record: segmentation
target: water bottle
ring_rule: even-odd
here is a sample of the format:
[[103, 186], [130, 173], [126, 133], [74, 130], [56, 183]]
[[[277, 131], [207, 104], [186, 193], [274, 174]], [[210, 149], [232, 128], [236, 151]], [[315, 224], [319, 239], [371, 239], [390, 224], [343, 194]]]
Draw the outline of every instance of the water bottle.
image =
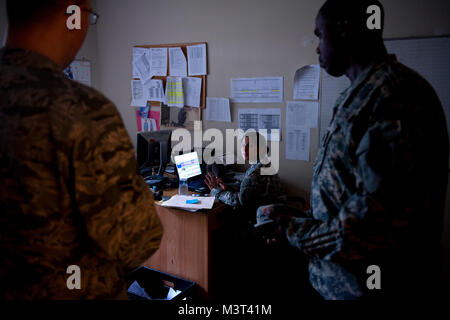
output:
[[179, 195], [188, 195], [189, 191], [188, 190], [188, 181], [185, 179], [180, 179], [179, 182]]

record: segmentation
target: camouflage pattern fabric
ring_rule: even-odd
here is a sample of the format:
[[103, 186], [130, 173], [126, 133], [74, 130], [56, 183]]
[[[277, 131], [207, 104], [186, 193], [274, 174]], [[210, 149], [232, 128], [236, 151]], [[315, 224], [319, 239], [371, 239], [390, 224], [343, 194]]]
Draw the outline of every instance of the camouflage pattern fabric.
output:
[[261, 170], [262, 164], [259, 162], [252, 165], [246, 172], [240, 186], [239, 190], [226, 190], [224, 191], [219, 188], [216, 188], [211, 191], [211, 196], [215, 196], [220, 201], [245, 215], [248, 219], [255, 219], [256, 210], [260, 206], [271, 203], [284, 203], [286, 200], [286, 196], [279, 177], [277, 174], [273, 175], [261, 175]]
[[432, 88], [420, 75], [397, 62], [395, 55], [368, 67], [339, 98], [334, 109], [333, 117], [315, 162], [311, 196], [311, 208], [306, 218], [293, 218], [286, 232], [289, 242], [310, 257], [310, 282], [325, 299], [356, 299], [370, 295], [366, 283], [368, 276], [367, 267], [372, 264], [380, 266], [383, 283], [379, 296], [390, 291], [407, 293], [433, 282], [433, 276], [438, 273], [439, 244], [442, 232], [444, 204], [448, 175], [449, 144], [444, 111], [437, 96]]
[[[49, 59], [31, 51], [3, 48], [0, 52], [0, 159], [1, 163], [0, 188], [0, 298], [7, 299], [104, 299], [126, 298], [125, 273], [137, 267], [157, 250], [162, 236], [162, 227], [154, 207], [152, 195], [144, 181], [138, 174], [133, 147], [118, 111], [112, 103], [97, 91], [66, 78], [62, 71]], [[81, 271], [81, 289], [69, 290], [65, 284], [69, 275], [66, 271], [69, 265], [78, 265]]]

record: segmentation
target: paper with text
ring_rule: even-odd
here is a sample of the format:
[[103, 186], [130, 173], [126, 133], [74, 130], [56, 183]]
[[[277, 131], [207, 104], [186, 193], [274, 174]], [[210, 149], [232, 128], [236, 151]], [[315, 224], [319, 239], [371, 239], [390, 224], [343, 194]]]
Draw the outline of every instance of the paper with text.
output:
[[239, 78], [231, 79], [231, 98], [233, 103], [281, 103], [283, 100], [283, 77], [266, 77], [264, 78]]
[[297, 126], [298, 127], [288, 127], [286, 130], [286, 159], [291, 160], [295, 160], [310, 161], [310, 128]]
[[184, 106], [184, 96], [183, 91], [182, 78], [180, 77], [167, 77], [166, 86], [166, 97], [165, 95], [166, 104], [170, 107], [176, 107], [183, 108]]
[[211, 121], [231, 122], [230, 103], [229, 98], [207, 98], [206, 103], [206, 120]]
[[151, 71], [152, 77], [155, 76], [167, 76], [167, 48], [150, 48], [149, 51]]
[[175, 76], [186, 77], [187, 75], [187, 66], [186, 59], [182, 50], [179, 46], [174, 48], [169, 48], [169, 58], [170, 76]]
[[303, 67], [296, 71], [294, 79], [294, 95], [293, 93], [294, 100], [319, 100], [319, 94], [320, 76], [321, 70], [319, 65], [309, 65], [304, 67]]
[[286, 127], [294, 127], [298, 126], [302, 127], [317, 128], [318, 126], [318, 117], [319, 101], [288, 101], [286, 111], [287, 109], [286, 120]]
[[207, 73], [206, 44], [199, 44], [201, 45], [187, 46], [188, 64], [188, 68], [189, 76], [196, 75], [206, 75]]
[[163, 81], [159, 79], [151, 79], [144, 83], [143, 87], [144, 89], [147, 100], [152, 101], [164, 102], [165, 100], [163, 84]]
[[144, 93], [144, 88], [141, 81], [139, 80], [131, 80], [131, 84], [132, 102], [131, 100], [130, 106], [137, 107], [141, 107], [145, 106], [147, 102], [147, 98], [145, 92]]
[[136, 61], [144, 54], [149, 50], [145, 48], [132, 47], [132, 62], [133, 78], [140, 78], [140, 75], [138, 70], [136, 66]]
[[139, 77], [142, 81], [144, 83], [150, 79], [152, 78], [150, 61], [149, 60], [148, 52], [146, 52], [146, 53], [142, 55], [135, 61], [135, 65], [138, 71], [139, 75]]
[[182, 79], [182, 83], [184, 98], [184, 104], [185, 106], [196, 107], [200, 107], [201, 92], [202, 86], [202, 80], [201, 78], [191, 77], [185, 77], [183, 78]]

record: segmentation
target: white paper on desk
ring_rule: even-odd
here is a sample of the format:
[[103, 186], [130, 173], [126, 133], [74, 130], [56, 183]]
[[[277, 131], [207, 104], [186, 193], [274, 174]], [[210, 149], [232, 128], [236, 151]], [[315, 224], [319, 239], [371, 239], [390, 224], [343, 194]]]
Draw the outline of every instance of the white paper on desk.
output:
[[166, 89], [165, 100], [166, 104], [170, 107], [176, 107], [183, 108], [184, 106], [184, 96], [183, 91], [182, 78], [180, 77], [167, 77], [166, 84]]
[[320, 74], [321, 70], [319, 65], [309, 65], [301, 68], [296, 71], [294, 79], [294, 95], [293, 93], [294, 100], [319, 100], [319, 94]]
[[319, 103], [316, 101], [288, 101], [286, 111], [286, 127], [302, 127], [317, 128], [318, 124], [318, 115]]
[[182, 86], [184, 97], [184, 104], [185, 106], [194, 107], [200, 107], [200, 103], [202, 84], [202, 80], [201, 78], [191, 77], [185, 77], [183, 78], [182, 79]]
[[206, 50], [206, 44], [199, 44], [201, 45], [187, 46], [188, 64], [188, 68], [189, 76], [196, 75], [207, 75]]
[[283, 77], [267, 77], [263, 78], [239, 78], [231, 79], [230, 89], [231, 87], [231, 98], [233, 103], [281, 103], [283, 100]]
[[167, 48], [150, 48], [149, 51], [150, 62], [151, 72], [152, 76], [167, 76]]
[[164, 102], [165, 100], [163, 85], [163, 84], [162, 80], [156, 79], [151, 79], [144, 83], [143, 87], [145, 92], [146, 99], [150, 101], [155, 101]]
[[130, 105], [130, 106], [137, 107], [143, 107], [147, 104], [147, 100], [146, 96], [144, 92], [144, 88], [141, 81], [139, 80], [131, 80], [131, 85], [132, 99]]
[[148, 52], [148, 49], [144, 48], [133, 47], [132, 50], [132, 64], [133, 74], [133, 78], [140, 78], [140, 75], [135, 63], [141, 56], [147, 52]]
[[[198, 197], [178, 195], [174, 195], [168, 200], [163, 203], [162, 206], [169, 207], [179, 208], [184, 209], [210, 209], [213, 207], [214, 203], [215, 197]], [[196, 199], [200, 202], [197, 204], [187, 204], [186, 201], [189, 200], [193, 200]]]
[[297, 160], [310, 161], [310, 127], [297, 127], [291, 127], [287, 128], [286, 133], [286, 158], [290, 160]]
[[169, 48], [169, 58], [170, 76], [175, 76], [186, 77], [187, 75], [187, 66], [186, 59], [183, 52], [180, 47], [176, 47], [174, 48]]
[[152, 78], [151, 67], [149, 59], [149, 53], [147, 50], [147, 52], [141, 55], [134, 63], [138, 72], [139, 76], [139, 77], [143, 82], [144, 83], [150, 79]]
[[230, 103], [228, 98], [206, 98], [206, 120], [210, 121], [214, 121], [231, 122]]

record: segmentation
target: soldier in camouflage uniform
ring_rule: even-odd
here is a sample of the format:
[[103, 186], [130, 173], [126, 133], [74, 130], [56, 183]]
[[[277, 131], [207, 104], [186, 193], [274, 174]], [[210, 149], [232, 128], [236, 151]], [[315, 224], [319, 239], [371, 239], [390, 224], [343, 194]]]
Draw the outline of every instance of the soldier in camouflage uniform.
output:
[[[332, 76], [348, 75], [352, 83], [341, 95], [336, 103], [331, 123], [324, 138], [315, 163], [311, 195], [311, 207], [304, 217], [284, 219], [283, 212], [270, 207], [260, 209], [273, 218], [286, 223], [286, 235], [289, 242], [310, 257], [310, 280], [315, 289], [326, 299], [355, 299], [367, 297], [394, 298], [414, 297], [423, 298], [436, 294], [444, 204], [448, 176], [449, 144], [445, 116], [440, 102], [434, 90], [419, 74], [399, 63], [394, 55], [388, 55], [382, 39], [382, 30], [369, 31], [366, 27], [366, 8], [374, 3], [382, 8], [378, 1], [357, 0], [341, 1], [328, 0], [321, 9], [316, 20], [316, 34], [320, 40], [318, 51], [321, 66]], [[367, 284], [369, 276], [367, 270], [373, 264], [380, 268], [381, 290], [372, 290]]]
[[[261, 168], [264, 166], [269, 168], [270, 164], [263, 165], [261, 161], [257, 159], [258, 161], [250, 166], [246, 172], [238, 190], [230, 190], [231, 188], [226, 186], [221, 179], [218, 179], [211, 174], [207, 174], [205, 182], [211, 190], [211, 196], [215, 196], [219, 200], [234, 209], [239, 211], [238, 214], [243, 215], [253, 223], [257, 208], [265, 204], [274, 203], [284, 203], [287, 199], [278, 174], [270, 175], [261, 175]], [[249, 133], [242, 139], [242, 154], [245, 160], [249, 162], [251, 153], [259, 155], [261, 146], [265, 149], [267, 145], [264, 137], [258, 133]], [[250, 135], [254, 135], [255, 139], [255, 143], [251, 143]]]
[[[138, 173], [132, 144], [116, 107], [98, 91], [66, 78], [62, 70], [75, 56], [86, 34], [90, 1], [79, 1], [82, 11], [82, 30], [67, 30], [65, 10], [72, 1], [40, 1], [28, 2], [8, 0], [9, 32], [6, 47], [0, 50], [0, 166], [0, 298], [7, 299], [102, 299], [126, 298], [125, 273], [140, 265], [158, 249], [163, 229], [154, 208], [151, 192]], [[70, 265], [80, 266], [81, 288], [69, 290], [66, 282], [70, 275], [65, 272]]]

